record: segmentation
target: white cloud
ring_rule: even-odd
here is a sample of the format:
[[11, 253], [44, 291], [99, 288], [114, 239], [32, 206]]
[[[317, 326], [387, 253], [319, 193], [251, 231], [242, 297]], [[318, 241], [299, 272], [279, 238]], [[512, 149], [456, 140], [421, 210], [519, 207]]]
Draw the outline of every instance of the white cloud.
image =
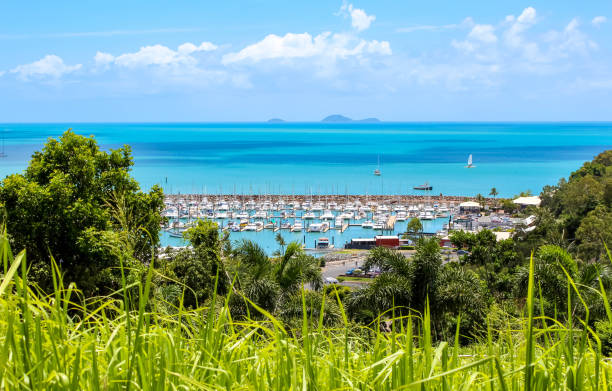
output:
[[476, 24], [472, 29], [468, 35], [468, 39], [469, 38], [486, 43], [493, 43], [497, 42], [497, 37], [495, 34], [495, 28], [491, 25], [482, 25]]
[[98, 51], [94, 57], [94, 60], [97, 66], [103, 66], [101, 67], [107, 66], [113, 62], [114, 60], [114, 56], [108, 53], [106, 53]]
[[355, 56], [361, 56], [369, 54], [386, 55], [392, 54], [389, 41], [368, 41], [359, 39], [349, 34], [333, 34], [329, 32], [325, 32], [313, 37], [308, 33], [295, 34], [288, 33], [282, 37], [274, 34], [270, 34], [260, 41], [244, 48], [238, 52], [226, 54], [223, 58], [223, 63], [227, 64], [245, 61], [257, 62], [272, 59], [291, 59], [300, 58], [323, 57], [331, 59], [344, 58]]
[[604, 16], [597, 16], [593, 18], [591, 22], [594, 26], [598, 27], [602, 24], [606, 22], [607, 22], [607, 18]]
[[39, 60], [29, 64], [20, 65], [9, 71], [15, 73], [19, 79], [26, 81], [36, 78], [52, 78], [57, 79], [66, 74], [79, 70], [82, 66], [81, 64], [71, 65], [66, 65], [63, 60], [63, 59], [55, 55], [47, 55]]
[[194, 65], [198, 63], [197, 59], [191, 55], [198, 52], [206, 52], [216, 50], [217, 46], [210, 42], [203, 42], [198, 46], [189, 42], [181, 44], [176, 51], [160, 44], [141, 47], [137, 52], [120, 54], [116, 57], [108, 53], [98, 52], [94, 58], [96, 65], [101, 66], [107, 66], [111, 64], [132, 69], [141, 67], [154, 66], [169, 67], [167, 66]]
[[466, 53], [472, 53], [480, 50], [477, 57], [482, 60], [492, 57], [490, 53], [485, 53], [482, 49], [490, 51], [491, 45], [495, 44], [498, 40], [495, 34], [495, 28], [491, 25], [475, 24], [468, 34], [466, 39], [462, 41], [452, 40], [451, 45], [455, 48]]
[[513, 15], [506, 16], [506, 22], [510, 23], [510, 26], [505, 34], [506, 43], [510, 46], [516, 48], [521, 48], [525, 50], [525, 52], [534, 54], [533, 53], [538, 50], [534, 43], [526, 43], [523, 37], [523, 33], [533, 26], [536, 22], [537, 13], [533, 7], [526, 7], [523, 11], [516, 19]]
[[369, 15], [362, 9], [354, 8], [353, 4], [349, 4], [345, 1], [341, 7], [340, 12], [349, 15], [351, 19], [351, 23], [352, 27], [358, 31], [362, 31], [368, 29], [373, 21], [376, 19], [376, 15]]
[[129, 68], [134, 68], [154, 65], [165, 66], [175, 64], [192, 62], [194, 59], [187, 55], [184, 55], [165, 46], [157, 44], [155, 45], [142, 47], [137, 52], [131, 53], [126, 53], [118, 56], [114, 59], [114, 63], [117, 65]]
[[197, 46], [191, 43], [185, 43], [179, 46], [178, 48], [178, 52], [184, 54], [190, 54], [195, 52], [204, 51], [204, 52], [216, 50], [218, 47], [212, 43], [210, 42], [203, 42], [198, 46]]

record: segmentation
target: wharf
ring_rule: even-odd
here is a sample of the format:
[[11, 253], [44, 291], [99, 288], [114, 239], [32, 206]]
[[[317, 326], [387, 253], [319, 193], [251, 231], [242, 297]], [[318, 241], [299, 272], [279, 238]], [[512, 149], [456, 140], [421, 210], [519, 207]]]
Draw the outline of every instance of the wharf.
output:
[[393, 230], [395, 225], [397, 216], [395, 215], [390, 215], [387, 220], [385, 227], [386, 230]]

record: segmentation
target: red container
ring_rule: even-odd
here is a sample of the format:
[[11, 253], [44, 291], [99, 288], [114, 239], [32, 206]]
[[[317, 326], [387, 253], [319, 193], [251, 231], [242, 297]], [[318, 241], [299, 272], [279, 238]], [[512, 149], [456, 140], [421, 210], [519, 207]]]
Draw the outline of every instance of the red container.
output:
[[376, 246], [385, 247], [392, 247], [394, 248], [399, 247], [400, 241], [398, 236], [376, 236]]

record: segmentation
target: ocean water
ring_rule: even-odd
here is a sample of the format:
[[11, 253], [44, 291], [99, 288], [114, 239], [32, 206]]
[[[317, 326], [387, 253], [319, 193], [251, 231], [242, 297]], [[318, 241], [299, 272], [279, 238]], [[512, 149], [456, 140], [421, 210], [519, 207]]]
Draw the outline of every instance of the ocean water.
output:
[[[496, 187], [501, 196], [511, 196], [527, 189], [537, 194], [545, 184], [553, 184], [600, 152], [612, 146], [612, 123], [387, 123], [365, 124], [287, 123], [278, 124], [256, 123], [54, 123], [50, 124], [0, 124], [0, 134], [7, 157], [0, 159], [0, 177], [25, 169], [33, 151], [39, 150], [48, 137], [56, 137], [69, 128], [80, 134], [95, 136], [104, 148], [114, 148], [127, 143], [132, 147], [135, 163], [133, 174], [144, 189], [160, 183], [168, 193], [301, 194], [419, 194], [411, 188], [426, 181], [433, 186], [432, 194], [465, 195], [488, 194], [492, 187]], [[473, 154], [475, 169], [464, 168], [469, 154]], [[382, 174], [379, 178], [372, 174], [379, 162]]]
[[[0, 177], [24, 170], [32, 153], [40, 149], [47, 138], [60, 136], [66, 129], [72, 128], [76, 133], [95, 136], [104, 149], [113, 148], [126, 144], [131, 145], [135, 163], [132, 173], [145, 190], [158, 183], [169, 193], [246, 194], [390, 194], [421, 194], [412, 187], [427, 182], [433, 186], [432, 194], [473, 196], [479, 193], [487, 195], [492, 187], [496, 187], [500, 195], [509, 197], [527, 190], [538, 193], [544, 185], [554, 184], [602, 151], [612, 147], [612, 123], [388, 123], [366, 124], [286, 123], [277, 124], [257, 123], [54, 123], [50, 124], [0, 124], [0, 143], [6, 157], [0, 158]], [[310, 248], [318, 237], [325, 236], [338, 247], [353, 237], [374, 236], [373, 231], [350, 227], [344, 234], [330, 230], [327, 234], [283, 233], [287, 239], [303, 242]], [[232, 233], [232, 241], [244, 238], [257, 240], [269, 253], [275, 249], [274, 234], [268, 230], [259, 233], [247, 232]], [[441, 228], [446, 220], [439, 219], [425, 224], [425, 230], [433, 232]], [[184, 242], [163, 233], [162, 244], [180, 245]], [[469, 154], [473, 154], [474, 169], [465, 168]], [[379, 166], [382, 174], [379, 178], [373, 172]], [[398, 223], [395, 231], [400, 232], [406, 227]]]

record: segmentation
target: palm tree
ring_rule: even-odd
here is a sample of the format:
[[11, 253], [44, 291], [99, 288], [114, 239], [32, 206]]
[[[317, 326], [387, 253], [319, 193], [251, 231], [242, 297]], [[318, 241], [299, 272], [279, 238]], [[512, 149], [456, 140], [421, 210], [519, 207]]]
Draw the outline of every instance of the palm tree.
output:
[[494, 187], [493, 186], [489, 194], [491, 196], [494, 198], [499, 194], [496, 188]]
[[480, 207], [484, 207], [485, 200], [484, 195], [483, 197], [480, 193], [478, 194], [477, 194], [475, 198], [476, 198], [476, 202], [477, 202], [482, 206]]
[[274, 255], [276, 256], [280, 256], [284, 255], [286, 243], [283, 237], [280, 232], [278, 232], [275, 237], [275, 241], [277, 242], [280, 247], [280, 249], [276, 251], [275, 251]]
[[[285, 304], [290, 302], [290, 298], [299, 293], [300, 288], [307, 284], [318, 291], [322, 286], [322, 275], [316, 258], [306, 254], [298, 242], [292, 242], [288, 244], [278, 259], [270, 259], [259, 245], [249, 240], [242, 240], [236, 247], [231, 261], [234, 274], [237, 278], [238, 284], [244, 296], [265, 310], [273, 313], [282, 309]], [[246, 306], [248, 308], [239, 308], [239, 313], [246, 314], [247, 309], [252, 316], [252, 309]], [[234, 304], [238, 307], [246, 305], [239, 300], [235, 300]]]

